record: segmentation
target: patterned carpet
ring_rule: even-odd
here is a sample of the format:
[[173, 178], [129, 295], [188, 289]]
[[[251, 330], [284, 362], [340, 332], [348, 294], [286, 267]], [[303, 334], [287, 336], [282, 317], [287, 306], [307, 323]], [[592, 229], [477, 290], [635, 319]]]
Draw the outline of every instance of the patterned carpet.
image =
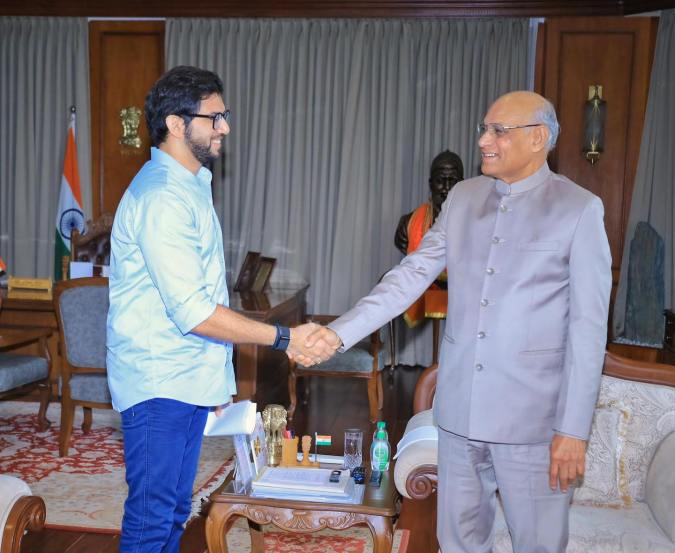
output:
[[[90, 433], [85, 436], [81, 430], [82, 410], [77, 408], [69, 455], [63, 458], [58, 458], [58, 433], [60, 417], [60, 404], [51, 404], [47, 415], [53, 425], [47, 432], [36, 432], [37, 403], [0, 402], [0, 473], [14, 475], [26, 481], [34, 494], [44, 498], [47, 509], [47, 526], [54, 528], [77, 529], [98, 532], [118, 532], [127, 491], [124, 475], [124, 468], [119, 414], [111, 410], [94, 410], [93, 423]], [[193, 514], [198, 513], [201, 501], [220, 485], [232, 468], [233, 449], [231, 439], [223, 437], [204, 438], [198, 473], [194, 487]]]

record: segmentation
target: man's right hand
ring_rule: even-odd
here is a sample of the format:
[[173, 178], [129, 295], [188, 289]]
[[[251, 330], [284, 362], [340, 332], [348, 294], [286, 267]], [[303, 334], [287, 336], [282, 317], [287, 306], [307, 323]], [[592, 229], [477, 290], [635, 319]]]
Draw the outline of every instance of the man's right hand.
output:
[[[307, 367], [323, 362], [331, 358], [341, 343], [339, 339], [336, 346], [334, 339], [324, 339], [323, 327], [315, 323], [308, 323], [291, 329], [291, 337], [289, 345], [286, 351], [289, 358]], [[336, 336], [334, 332], [329, 329], [324, 329]]]

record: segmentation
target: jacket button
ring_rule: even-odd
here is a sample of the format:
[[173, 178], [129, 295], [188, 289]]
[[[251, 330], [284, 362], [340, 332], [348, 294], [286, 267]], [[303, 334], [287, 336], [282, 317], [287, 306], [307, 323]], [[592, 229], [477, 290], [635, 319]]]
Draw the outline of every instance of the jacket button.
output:
[[486, 337], [486, 333], [482, 331], [479, 331], [477, 335], [478, 339], [482, 339]]
[[486, 269], [486, 273], [489, 275], [493, 275], [495, 272], [495, 271], [492, 267]]
[[489, 302], [487, 299], [483, 298], [482, 300], [481, 298], [480, 304], [483, 308], [484, 307], [488, 306]]
[[482, 371], [484, 367], [483, 366], [483, 365], [479, 363], [475, 365], [475, 370], [478, 371]]
[[495, 244], [499, 244], [500, 242], [500, 238], [498, 236], [494, 236], [492, 239], [492, 243]]
[[502, 204], [499, 205], [499, 210], [502, 212], [506, 212], [508, 211], [508, 207], [506, 205]]

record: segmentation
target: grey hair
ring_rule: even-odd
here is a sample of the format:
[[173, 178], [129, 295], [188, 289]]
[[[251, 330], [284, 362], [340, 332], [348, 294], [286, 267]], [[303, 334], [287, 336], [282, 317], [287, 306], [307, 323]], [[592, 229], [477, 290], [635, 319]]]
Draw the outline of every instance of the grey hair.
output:
[[549, 131], [549, 136], [547, 142], [547, 151], [551, 151], [555, 147], [560, 130], [560, 126], [558, 122], [554, 106], [549, 100], [544, 99], [543, 105], [535, 111], [534, 115], [535, 121], [541, 123], [547, 127]]

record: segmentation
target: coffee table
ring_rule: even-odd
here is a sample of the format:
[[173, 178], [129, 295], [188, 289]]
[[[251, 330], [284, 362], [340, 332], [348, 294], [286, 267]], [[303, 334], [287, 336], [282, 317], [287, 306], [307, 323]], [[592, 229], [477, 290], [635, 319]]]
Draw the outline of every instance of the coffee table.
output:
[[233, 523], [236, 516], [245, 517], [249, 522], [249, 528], [251, 533], [252, 553], [263, 553], [264, 549], [262, 532], [259, 525], [272, 524], [283, 530], [295, 533], [312, 533], [326, 528], [338, 530], [345, 529], [358, 525], [368, 525], [373, 537], [373, 553], [390, 553], [393, 535], [393, 518], [396, 514], [396, 501], [398, 496], [393, 477], [393, 466], [384, 474], [379, 488], [366, 485], [364, 498], [361, 504], [345, 504], [251, 497], [248, 493], [235, 493], [232, 481], [227, 482], [221, 491], [215, 493], [210, 497], [211, 505], [206, 523], [206, 539], [209, 553], [227, 553], [226, 535]]

